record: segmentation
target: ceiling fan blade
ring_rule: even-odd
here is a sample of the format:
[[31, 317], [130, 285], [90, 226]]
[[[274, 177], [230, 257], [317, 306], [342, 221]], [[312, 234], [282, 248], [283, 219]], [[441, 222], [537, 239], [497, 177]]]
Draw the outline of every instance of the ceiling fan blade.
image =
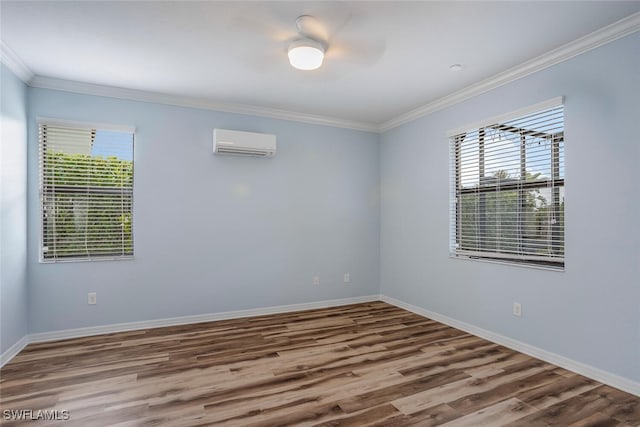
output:
[[384, 55], [386, 51], [386, 42], [383, 40], [372, 40], [364, 42], [360, 41], [347, 41], [334, 42], [329, 48], [326, 53], [326, 60], [342, 63], [348, 62], [354, 64], [365, 66], [370, 66], [378, 62]]
[[294, 38], [297, 34], [294, 20], [286, 19], [273, 8], [267, 8], [260, 4], [247, 4], [244, 2], [238, 2], [237, 11], [231, 15], [227, 24], [235, 30], [240, 29], [244, 33], [278, 42], [282, 42], [286, 40]]
[[322, 23], [315, 17], [310, 15], [302, 15], [296, 19], [296, 27], [298, 32], [300, 36], [312, 38], [312, 39], [326, 43], [328, 38], [328, 34], [326, 26]]

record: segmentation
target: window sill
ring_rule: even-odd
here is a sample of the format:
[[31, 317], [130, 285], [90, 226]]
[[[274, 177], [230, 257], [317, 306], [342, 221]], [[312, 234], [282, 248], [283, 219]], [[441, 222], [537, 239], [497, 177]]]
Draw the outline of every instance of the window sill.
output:
[[135, 256], [131, 255], [131, 256], [103, 257], [85, 258], [73, 258], [51, 259], [46, 259], [40, 258], [39, 261], [40, 264], [48, 264], [71, 263], [89, 262], [108, 261], [118, 261], [133, 260]]
[[526, 263], [515, 262], [504, 260], [493, 259], [463, 255], [449, 254], [449, 258], [454, 259], [460, 260], [464, 260], [487, 263], [496, 264], [500, 264], [515, 267], [523, 267], [533, 269], [550, 271], [559, 272], [565, 272], [565, 266], [560, 267], [556, 267], [548, 265], [538, 265]]

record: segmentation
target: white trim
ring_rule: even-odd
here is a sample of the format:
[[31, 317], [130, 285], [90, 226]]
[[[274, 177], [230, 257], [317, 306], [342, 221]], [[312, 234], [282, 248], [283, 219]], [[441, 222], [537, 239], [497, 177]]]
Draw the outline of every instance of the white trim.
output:
[[4, 366], [7, 363], [21, 351], [24, 349], [29, 342], [29, 336], [25, 335], [19, 340], [4, 352], [0, 354], [0, 368]]
[[135, 256], [131, 255], [115, 256], [104, 257], [74, 258], [43, 258], [42, 248], [40, 248], [39, 264], [53, 264], [68, 263], [91, 262], [118, 261], [130, 261], [135, 260]]
[[72, 81], [40, 76], [36, 76], [28, 83], [32, 87], [64, 91], [76, 93], [154, 103], [209, 110], [250, 115], [342, 128], [376, 133], [379, 129], [376, 124], [346, 120], [331, 117], [249, 105], [221, 103], [208, 99], [159, 93], [86, 83]]
[[479, 82], [382, 123], [371, 123], [347, 120], [331, 117], [249, 105], [220, 103], [207, 99], [158, 93], [78, 82], [34, 75], [14, 54], [9, 58], [5, 58], [6, 45], [2, 45], [2, 59], [9, 67], [14, 66], [19, 70], [12, 69], [26, 82], [33, 87], [131, 100], [250, 115], [377, 133], [383, 133], [389, 130], [424, 116], [451, 106], [564, 61], [640, 30], [640, 11], [580, 38]]
[[64, 127], [68, 128], [89, 129], [103, 130], [119, 132], [125, 132], [134, 134], [136, 130], [135, 126], [120, 125], [114, 124], [78, 121], [45, 117], [37, 117], [36, 121], [38, 125], [44, 125]]
[[0, 39], [0, 61], [8, 67], [19, 79], [28, 84], [33, 78], [34, 74], [22, 61], [13, 50], [12, 50]]
[[380, 301], [379, 294], [313, 302], [233, 311], [159, 319], [144, 321], [105, 325], [37, 333], [32, 333], [24, 337], [0, 355], [0, 367], [4, 366], [28, 344], [57, 340], [92, 336], [96, 335], [152, 328], [189, 324], [213, 321], [291, 312], [334, 307], [376, 301]]
[[537, 264], [522, 262], [515, 262], [506, 260], [494, 259], [478, 257], [472, 257], [464, 255], [453, 253], [449, 253], [449, 258], [459, 260], [487, 263], [503, 265], [519, 268], [523, 267], [528, 268], [557, 272], [565, 273], [565, 267], [553, 267], [555, 266]]
[[380, 295], [380, 300], [428, 318], [458, 329], [544, 361], [553, 364], [632, 394], [640, 397], [640, 383], [554, 353], [485, 329], [449, 317], [402, 301], [385, 295]]
[[144, 329], [215, 321], [273, 314], [307, 310], [333, 307], [375, 301], [379, 300], [379, 295], [374, 295], [296, 304], [224, 312], [159, 319], [98, 326], [63, 330], [29, 334], [29, 343], [43, 342], [55, 340], [74, 338]]
[[379, 132], [384, 132], [424, 116], [451, 106], [519, 79], [536, 72], [540, 71], [591, 50], [640, 30], [640, 12], [637, 12], [620, 20], [548, 52], [465, 88], [461, 90], [448, 95], [382, 123], [379, 127]]
[[475, 122], [449, 131], [447, 131], [447, 137], [450, 138], [459, 134], [497, 123], [502, 123], [516, 119], [527, 115], [562, 106], [564, 102], [564, 96], [559, 96], [548, 100], [513, 111]]
[[323, 308], [376, 301], [382, 301], [434, 320], [512, 349], [572, 371], [608, 385], [635, 395], [640, 396], [640, 383], [542, 349], [449, 317], [402, 301], [385, 295], [382, 294], [305, 303], [208, 314], [178, 317], [73, 329], [31, 334], [24, 337], [0, 355], [0, 367], [4, 366], [24, 348], [28, 343], [34, 343], [127, 331], [221, 320]]

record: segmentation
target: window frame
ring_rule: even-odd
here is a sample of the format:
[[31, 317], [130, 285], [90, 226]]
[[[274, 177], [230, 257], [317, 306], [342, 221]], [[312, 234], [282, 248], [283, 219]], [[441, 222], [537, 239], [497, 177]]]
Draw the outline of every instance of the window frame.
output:
[[[564, 97], [557, 97], [552, 99], [515, 111], [478, 122], [447, 132], [448, 141], [450, 148], [450, 223], [449, 256], [452, 258], [504, 264], [557, 271], [565, 271], [565, 254], [566, 248], [564, 234], [566, 227], [563, 222], [562, 233], [562, 256], [509, 255], [508, 253], [475, 251], [460, 247], [462, 236], [462, 195], [467, 194], [487, 195], [516, 190], [519, 212], [524, 212], [527, 191], [545, 189], [551, 190], [552, 206], [557, 208], [560, 204], [560, 192], [565, 191], [564, 158], [561, 154], [560, 145], [565, 141], [564, 112], [562, 118], [562, 131], [549, 135], [551, 146], [550, 160], [551, 176], [544, 180], [501, 182], [479, 184], [472, 188], [464, 188], [462, 184], [462, 162], [461, 147], [467, 132], [478, 132], [478, 178], [484, 177], [484, 169], [486, 165], [484, 154], [485, 130], [488, 129], [513, 133], [520, 136], [520, 149], [519, 168], [520, 176], [526, 175], [526, 136], [542, 136], [542, 133], [529, 129], [517, 128], [504, 123], [564, 106]], [[522, 245], [525, 234], [523, 217], [519, 217], [517, 228], [518, 245]], [[556, 240], [554, 236], [558, 236], [560, 225], [554, 223], [548, 227], [552, 234], [548, 241], [552, 242], [551, 248]], [[563, 171], [562, 178], [560, 172], [561, 163]]]
[[[136, 130], [135, 126], [120, 125], [107, 123], [78, 121], [46, 117], [37, 117], [36, 122], [38, 149], [38, 176], [39, 206], [38, 219], [40, 226], [38, 249], [39, 263], [48, 264], [105, 261], [113, 261], [130, 260], [134, 259], [135, 245], [133, 221], [134, 216], [135, 160]], [[45, 163], [43, 142], [40, 135], [42, 126], [47, 126], [99, 131], [108, 131], [128, 133], [132, 134], [132, 182], [130, 191], [131, 195], [131, 254], [96, 256], [91, 256], [45, 257], [44, 253], [45, 243], [45, 202], [44, 173]], [[117, 193], [123, 193], [122, 189]], [[73, 193], [73, 189], [68, 192]]]

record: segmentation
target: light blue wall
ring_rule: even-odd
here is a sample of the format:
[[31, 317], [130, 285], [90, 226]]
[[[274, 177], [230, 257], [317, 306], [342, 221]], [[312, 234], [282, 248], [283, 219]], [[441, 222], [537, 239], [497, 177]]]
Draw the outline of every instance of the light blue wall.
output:
[[[637, 166], [640, 162], [640, 148], [636, 129], [640, 111], [640, 34], [635, 34], [381, 135], [232, 114], [29, 88], [28, 193], [28, 221], [29, 333], [306, 302], [381, 293], [634, 380], [640, 381], [640, 208]], [[448, 258], [448, 130], [558, 96], [565, 95], [567, 203], [566, 269], [563, 273], [452, 259]], [[136, 125], [135, 172], [135, 261], [52, 264], [38, 264], [37, 116]], [[3, 156], [2, 237], [2, 336], [0, 350], [4, 351], [27, 333], [24, 168], [14, 166], [25, 162], [25, 87], [13, 75], [2, 73]], [[218, 157], [211, 154], [213, 127], [276, 133], [280, 152], [272, 159]], [[510, 312], [514, 300], [523, 304], [523, 316], [515, 319]], [[86, 293], [98, 292], [98, 306], [87, 306]], [[7, 193], [5, 174], [18, 183]], [[16, 200], [17, 211], [8, 216], [9, 200]], [[341, 275], [351, 273], [353, 284], [343, 285]], [[12, 129], [6, 138], [5, 117], [11, 117]], [[315, 273], [322, 277], [320, 286], [310, 284]]]
[[27, 87], [2, 63], [0, 73], [1, 113], [0, 196], [0, 355], [21, 339], [28, 333], [26, 260], [27, 252], [27, 226], [26, 222], [27, 206]]
[[[638, 133], [640, 114], [640, 33], [622, 39], [454, 106], [409, 123], [384, 134], [381, 141], [381, 290], [384, 294], [634, 380], [640, 381], [640, 190], [639, 184], [640, 144]], [[566, 272], [556, 272], [454, 259], [448, 258], [448, 142], [445, 134], [449, 130], [559, 96], [565, 95], [566, 154]], [[522, 302], [523, 316], [519, 319], [511, 315], [513, 301]]]
[[[29, 225], [30, 331], [36, 332], [300, 303], [375, 294], [379, 292], [378, 270], [379, 260], [379, 136], [370, 133], [264, 118], [31, 88], [29, 98]], [[134, 222], [135, 259], [131, 261], [38, 264], [37, 117], [48, 117], [136, 126], [135, 149]], [[270, 159], [213, 156], [212, 151], [212, 131], [215, 127], [277, 134], [278, 154]], [[99, 304], [90, 307], [86, 302], [87, 292], [96, 290]], [[349, 272], [353, 282], [345, 286], [342, 274]], [[321, 285], [312, 285], [313, 274], [320, 275]]]

